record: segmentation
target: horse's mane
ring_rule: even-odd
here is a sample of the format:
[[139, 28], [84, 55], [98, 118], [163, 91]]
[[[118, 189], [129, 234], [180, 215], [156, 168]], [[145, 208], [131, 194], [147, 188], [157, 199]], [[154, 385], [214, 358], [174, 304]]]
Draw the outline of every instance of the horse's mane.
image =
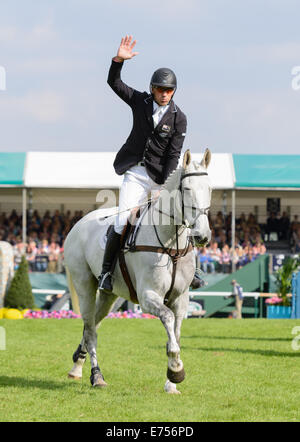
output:
[[[181, 166], [173, 171], [168, 177], [164, 184], [163, 183], [162, 189], [170, 191], [174, 190], [174, 189], [178, 188], [179, 184], [180, 178], [184, 170], [185, 169]], [[187, 171], [190, 172], [194, 170], [199, 170], [201, 167], [201, 165], [195, 161], [192, 161], [190, 165], [188, 166]]]
[[168, 177], [164, 184], [162, 186], [162, 190], [166, 190], [171, 191], [177, 188], [179, 184], [180, 177], [182, 173], [183, 169], [183, 167], [182, 167], [175, 169]]

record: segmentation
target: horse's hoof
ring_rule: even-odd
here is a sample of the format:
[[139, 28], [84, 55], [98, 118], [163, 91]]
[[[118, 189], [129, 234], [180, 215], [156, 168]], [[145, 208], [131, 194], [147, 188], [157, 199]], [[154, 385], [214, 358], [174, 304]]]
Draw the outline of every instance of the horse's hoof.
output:
[[172, 371], [168, 366], [167, 375], [167, 377], [171, 382], [176, 384], [177, 383], [181, 383], [185, 378], [185, 372], [183, 367], [180, 371], [176, 372]]
[[101, 381], [98, 381], [91, 386], [93, 387], [103, 388], [106, 387], [108, 385], [104, 380], [99, 380]]
[[90, 377], [90, 380], [93, 387], [106, 387], [107, 385], [107, 384], [104, 380], [103, 376], [99, 368], [97, 368], [99, 367], [92, 369], [92, 373]]
[[176, 385], [172, 383], [168, 380], [167, 380], [165, 385], [164, 387], [164, 391], [169, 394], [181, 394], [181, 393], [178, 389], [177, 391]]
[[70, 373], [68, 373], [68, 378], [70, 379], [77, 380], [81, 380], [82, 378], [83, 377], [76, 376]]

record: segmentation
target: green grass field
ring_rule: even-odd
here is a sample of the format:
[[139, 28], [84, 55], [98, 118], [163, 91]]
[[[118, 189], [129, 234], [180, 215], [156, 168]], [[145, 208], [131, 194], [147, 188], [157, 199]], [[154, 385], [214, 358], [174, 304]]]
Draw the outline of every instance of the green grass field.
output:
[[0, 421], [53, 421], [158, 422], [241, 421], [300, 421], [300, 350], [292, 350], [293, 327], [300, 326], [300, 321], [285, 320], [246, 319], [241, 321], [226, 319], [191, 319], [183, 321], [181, 344], [181, 354], [185, 367], [186, 379], [179, 387], [182, 395], [167, 395], [163, 390], [167, 365], [167, 359], [165, 351], [166, 337], [165, 331], [159, 320], [119, 319], [106, 319], [98, 331], [98, 352], [100, 367], [109, 386], [105, 389], [93, 389], [89, 384], [90, 368], [89, 360], [85, 365], [83, 380], [78, 382], [67, 379], [67, 374], [72, 365], [72, 355], [80, 340], [82, 332], [82, 321], [75, 319], [57, 320], [53, 319], [0, 320], [0, 326], [4, 327], [6, 334], [6, 350], [0, 351]]

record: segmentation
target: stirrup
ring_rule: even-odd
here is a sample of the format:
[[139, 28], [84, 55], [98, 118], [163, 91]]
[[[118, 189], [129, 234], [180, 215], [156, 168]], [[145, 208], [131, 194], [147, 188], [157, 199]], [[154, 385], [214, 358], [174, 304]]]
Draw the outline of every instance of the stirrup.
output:
[[99, 277], [99, 290], [103, 290], [112, 292], [113, 288], [112, 285], [111, 276], [112, 278], [111, 272], [106, 272], [108, 273], [101, 274]]
[[190, 285], [190, 287], [194, 290], [202, 287], [208, 284], [206, 284], [206, 283], [196, 271], [194, 275], [194, 277]]

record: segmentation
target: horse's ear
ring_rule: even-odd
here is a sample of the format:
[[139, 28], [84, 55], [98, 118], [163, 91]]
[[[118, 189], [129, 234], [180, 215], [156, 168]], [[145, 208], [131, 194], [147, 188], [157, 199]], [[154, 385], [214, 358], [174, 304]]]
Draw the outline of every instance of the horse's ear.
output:
[[206, 168], [209, 166], [211, 159], [211, 151], [208, 149], [206, 149], [202, 160], [200, 164], [202, 164], [200, 165]]
[[190, 150], [188, 148], [185, 153], [183, 159], [183, 167], [185, 170], [190, 163], [191, 163], [191, 159], [192, 159]]

